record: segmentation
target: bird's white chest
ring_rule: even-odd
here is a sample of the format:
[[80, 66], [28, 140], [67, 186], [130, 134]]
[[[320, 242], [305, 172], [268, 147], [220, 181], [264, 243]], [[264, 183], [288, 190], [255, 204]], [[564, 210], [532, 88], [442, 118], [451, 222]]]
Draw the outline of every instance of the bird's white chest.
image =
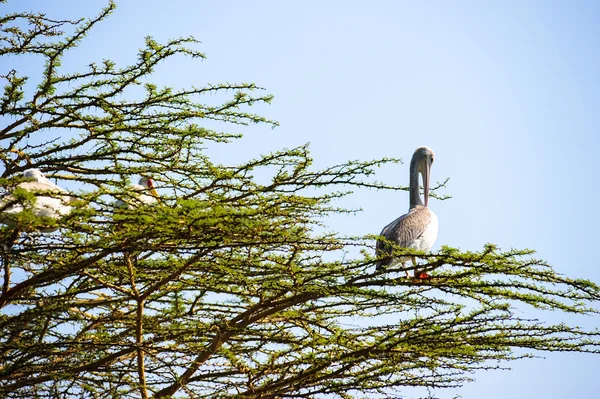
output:
[[433, 246], [436, 240], [438, 232], [438, 219], [436, 215], [431, 211], [429, 221], [424, 231], [410, 246], [412, 248], [424, 251], [429, 251]]
[[135, 209], [137, 207], [141, 205], [148, 205], [153, 204], [158, 202], [158, 199], [148, 193], [148, 188], [138, 184], [136, 184], [129, 187], [132, 194], [129, 198], [126, 199], [127, 202], [122, 201], [124, 200], [118, 199], [115, 203], [116, 207], [121, 208]]

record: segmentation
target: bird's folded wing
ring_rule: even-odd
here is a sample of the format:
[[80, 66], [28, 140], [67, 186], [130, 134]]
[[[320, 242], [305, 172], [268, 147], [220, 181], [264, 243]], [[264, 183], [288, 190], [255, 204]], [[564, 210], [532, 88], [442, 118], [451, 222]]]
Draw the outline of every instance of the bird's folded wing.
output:
[[[401, 216], [386, 226], [382, 231], [380, 235], [390, 242], [400, 247], [408, 248], [424, 233], [429, 223], [430, 215], [428, 208], [422, 207], [412, 209], [406, 214]], [[390, 253], [391, 249], [390, 245], [382, 240], [378, 240], [376, 244], [376, 250], [379, 254], [386, 253]]]

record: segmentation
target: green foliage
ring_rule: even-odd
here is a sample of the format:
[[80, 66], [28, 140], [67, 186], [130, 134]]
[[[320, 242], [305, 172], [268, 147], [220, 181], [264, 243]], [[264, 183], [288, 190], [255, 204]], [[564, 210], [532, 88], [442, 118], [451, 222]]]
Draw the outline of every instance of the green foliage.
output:
[[[505, 361], [530, 356], [522, 350], [599, 352], [599, 333], [564, 324], [553, 325], [515, 313], [516, 306], [582, 314], [594, 313], [600, 290], [593, 282], [562, 277], [528, 250], [502, 251], [492, 245], [471, 253], [445, 247], [437, 254], [414, 253], [397, 247], [397, 254], [415, 254], [432, 279], [416, 281], [406, 279], [401, 268], [375, 272], [371, 255], [375, 237], [344, 237], [334, 233], [319, 233], [326, 216], [351, 211], [335, 205], [351, 188], [404, 189], [371, 180], [375, 168], [400, 160], [351, 161], [316, 171], [306, 146], [282, 150], [234, 165], [217, 164], [203, 152], [207, 145], [229, 142], [241, 136], [208, 128], [219, 121], [224, 129], [257, 123], [274, 127], [278, 123], [247, 111], [249, 106], [272, 101], [254, 83], [224, 84], [177, 90], [147, 82], [157, 64], [177, 55], [204, 59], [193, 38], [174, 39], [162, 44], [148, 37], [134, 64], [122, 67], [107, 59], [81, 73], [61, 74], [62, 55], [78, 46], [92, 27], [106, 18], [115, 7], [112, 1], [95, 19], [59, 22], [33, 12], [1, 16], [1, 55], [36, 54], [44, 59], [43, 77], [31, 94], [24, 91], [26, 78], [11, 70], [4, 76], [4, 93], [0, 100], [2, 116], [11, 122], [0, 130], [0, 140], [9, 151], [2, 155], [4, 187], [10, 186], [24, 169], [35, 167], [60, 180], [64, 187], [77, 184], [79, 201], [72, 212], [59, 220], [61, 232], [49, 235], [2, 228], [3, 287], [0, 299], [0, 396], [8, 398], [41, 397], [187, 397], [202, 398], [395, 397], [402, 387], [452, 388], [463, 384], [474, 370], [502, 368]], [[117, 209], [113, 201], [131, 199], [131, 178], [141, 175], [151, 176], [157, 181], [162, 202]], [[13, 197], [24, 202], [35, 200], [30, 192], [13, 190]], [[218, 106], [201, 103], [205, 95], [222, 100]], [[43, 141], [41, 145], [27, 146], [27, 138]], [[22, 217], [35, 224], [35, 215], [23, 213]], [[347, 260], [345, 252], [363, 253]]]

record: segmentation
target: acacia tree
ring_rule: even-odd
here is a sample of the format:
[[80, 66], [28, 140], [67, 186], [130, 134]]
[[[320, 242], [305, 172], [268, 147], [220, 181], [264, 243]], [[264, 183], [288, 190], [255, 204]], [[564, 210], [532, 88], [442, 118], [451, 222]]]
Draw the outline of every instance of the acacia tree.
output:
[[[35, 55], [45, 61], [40, 83], [32, 89], [18, 70], [3, 71], [4, 93], [0, 100], [3, 173], [1, 183], [8, 193], [24, 170], [36, 167], [69, 188], [78, 200], [73, 211], [55, 222], [61, 229], [53, 234], [36, 233], [37, 219], [28, 213], [1, 229], [3, 282], [0, 298], [0, 396], [8, 398], [51, 397], [181, 397], [240, 398], [393, 397], [404, 387], [454, 388], [463, 384], [474, 370], [498, 368], [506, 361], [528, 356], [523, 350], [599, 352], [599, 333], [563, 324], [553, 325], [512, 313], [522, 303], [538, 309], [583, 314], [596, 312], [592, 305], [600, 296], [599, 287], [590, 281], [564, 278], [526, 249], [503, 252], [491, 244], [473, 253], [446, 247], [436, 254], [415, 253], [433, 278], [417, 282], [405, 278], [401, 269], [374, 270], [372, 253], [374, 237], [353, 237], [317, 233], [325, 216], [350, 211], [334, 205], [349, 189], [368, 188], [398, 190], [407, 189], [371, 181], [374, 167], [400, 160], [355, 161], [315, 171], [306, 147], [286, 149], [235, 165], [213, 163], [202, 148], [239, 137], [206, 127], [220, 122], [224, 130], [237, 125], [276, 123], [248, 111], [248, 105], [272, 101], [253, 84], [222, 84], [179, 90], [147, 84], [157, 64], [177, 55], [204, 59], [192, 38], [175, 39], [162, 44], [148, 37], [134, 64], [120, 68], [108, 59], [80, 73], [61, 73], [61, 57], [79, 45], [90, 30], [114, 10], [113, 3], [91, 20], [55, 20], [37, 13], [18, 13], [1, 16], [0, 56]], [[115, 200], [131, 201], [130, 180], [138, 175], [149, 175], [158, 181], [161, 203], [115, 208]], [[206, 94], [223, 101], [215, 106], [203, 103]], [[268, 184], [253, 177], [270, 173]], [[341, 256], [352, 249], [356, 257]]]

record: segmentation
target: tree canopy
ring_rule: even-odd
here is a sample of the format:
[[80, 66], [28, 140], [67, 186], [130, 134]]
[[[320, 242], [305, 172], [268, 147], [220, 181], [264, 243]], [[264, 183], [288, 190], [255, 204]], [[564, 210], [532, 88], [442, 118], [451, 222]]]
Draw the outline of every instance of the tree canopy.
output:
[[[270, 102], [273, 97], [252, 83], [226, 83], [176, 89], [150, 83], [156, 66], [177, 56], [205, 59], [194, 38], [178, 38], [161, 43], [148, 36], [133, 65], [120, 66], [106, 58], [81, 72], [62, 72], [61, 62], [65, 54], [81, 45], [89, 31], [116, 8], [112, 2], [92, 19], [63, 20], [30, 11], [0, 16], [0, 57], [31, 55], [43, 65], [42, 77], [28, 77], [16, 70], [0, 70], [3, 83], [0, 132], [3, 192], [33, 203], [37, 198], [14, 190], [26, 169], [37, 168], [66, 188], [76, 200], [70, 213], [56, 220], [43, 220], [24, 210], [13, 225], [2, 226], [2, 290], [0, 296], [0, 396], [8, 398], [51, 397], [136, 398], [140, 397], [247, 398], [396, 397], [404, 387], [455, 388], [468, 381], [475, 370], [502, 368], [509, 361], [540, 351], [600, 352], [600, 332], [566, 324], [550, 324], [538, 319], [546, 311], [585, 314], [596, 313], [600, 287], [590, 281], [562, 276], [528, 249], [503, 251], [491, 244], [473, 252], [444, 247], [437, 253], [427, 254], [396, 248], [396, 254], [415, 254], [431, 279], [416, 281], [405, 278], [401, 267], [375, 271], [373, 249], [376, 236], [350, 237], [322, 228], [330, 215], [355, 211], [339, 207], [339, 199], [361, 188], [400, 190], [407, 188], [374, 181], [375, 168], [401, 160], [386, 158], [314, 168], [307, 146], [281, 150], [228, 166], [210, 159], [205, 149], [212, 145], [224, 145], [240, 137], [238, 128], [252, 124], [274, 127], [278, 123], [251, 112], [249, 106]], [[153, 204], [135, 203], [130, 185], [143, 175], [155, 179], [161, 201]], [[42, 235], [39, 226], [52, 223], [61, 230]], [[531, 308], [531, 317], [514, 311]], [[118, 200], [132, 204], [128, 207], [115, 206]]]

